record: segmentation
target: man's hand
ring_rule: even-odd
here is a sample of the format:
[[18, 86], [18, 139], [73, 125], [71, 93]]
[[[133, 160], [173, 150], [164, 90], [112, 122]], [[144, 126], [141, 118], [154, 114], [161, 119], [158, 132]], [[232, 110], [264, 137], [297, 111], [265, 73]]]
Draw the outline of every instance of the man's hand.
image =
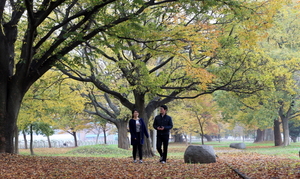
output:
[[157, 130], [164, 130], [164, 127], [162, 126], [158, 127], [157, 126]]

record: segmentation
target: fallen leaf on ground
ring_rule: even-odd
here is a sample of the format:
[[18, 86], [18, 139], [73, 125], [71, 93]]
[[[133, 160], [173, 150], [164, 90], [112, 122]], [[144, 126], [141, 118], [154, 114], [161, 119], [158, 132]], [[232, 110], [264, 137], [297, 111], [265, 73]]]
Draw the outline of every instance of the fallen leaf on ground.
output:
[[232, 168], [236, 169], [250, 178], [262, 179], [271, 178], [300, 178], [300, 164], [298, 160], [279, 158], [257, 154], [241, 153], [218, 153], [217, 163], [203, 164], [186, 164], [183, 160], [177, 159], [171, 159], [165, 164], [159, 163], [157, 157], [144, 159], [144, 163], [132, 163], [132, 158], [112, 158], [90, 157], [56, 157], [34, 156], [27, 156], [12, 154], [1, 154], [0, 159], [1, 165], [0, 172], [0, 176], [4, 178], [70, 178], [74, 179], [93, 178], [153, 178], [157, 179], [162, 178], [229, 178], [233, 179], [238, 178], [242, 178]]

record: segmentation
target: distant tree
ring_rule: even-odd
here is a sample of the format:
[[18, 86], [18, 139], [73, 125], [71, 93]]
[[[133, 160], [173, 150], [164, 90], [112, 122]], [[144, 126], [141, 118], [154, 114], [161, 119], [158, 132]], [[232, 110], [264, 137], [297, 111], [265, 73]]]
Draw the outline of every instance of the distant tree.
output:
[[295, 122], [293, 121], [289, 121], [289, 130], [290, 138], [291, 138], [293, 142], [297, 142], [297, 138], [299, 137], [300, 131], [300, 126], [299, 121]]
[[33, 146], [34, 141], [33, 136], [34, 132], [37, 135], [45, 135], [47, 138], [49, 146], [51, 149], [51, 144], [49, 136], [54, 134], [54, 131], [49, 124], [41, 122], [34, 122], [29, 125], [30, 142], [30, 147], [31, 155], [34, 155]]
[[52, 126], [51, 126], [47, 123], [41, 122], [37, 122], [36, 133], [42, 135], [46, 136], [47, 138], [49, 148], [51, 148], [52, 147], [50, 137], [51, 136], [54, 134], [54, 130]]
[[113, 128], [109, 126], [112, 125], [106, 120], [96, 115], [92, 115], [91, 118], [92, 118], [91, 122], [91, 126], [87, 133], [93, 133], [97, 135], [96, 140], [96, 144], [100, 143], [99, 142], [99, 138], [101, 133], [103, 133], [104, 137], [103, 135], [104, 144], [107, 144], [107, 133]]
[[277, 64], [274, 68], [274, 86], [276, 90], [276, 94], [273, 96], [274, 102], [273, 100], [274, 105], [278, 110], [278, 115], [279, 117], [275, 120], [281, 120], [276, 123], [282, 124], [283, 138], [283, 145], [285, 146], [289, 145], [290, 138], [289, 135], [289, 120], [293, 120], [299, 116], [300, 112], [299, 108], [300, 104], [299, 98], [300, 94], [299, 87], [299, 64], [300, 60], [299, 55], [299, 47], [300, 47], [298, 42], [300, 38], [298, 31], [299, 27], [298, 8], [298, 3], [294, 1], [290, 1], [287, 5], [283, 6], [274, 17], [274, 26], [267, 31], [268, 35], [266, 40], [260, 42], [262, 49], [273, 59], [273, 63]]
[[195, 131], [199, 131], [199, 133], [201, 137], [202, 145], [204, 145], [204, 136], [207, 140], [208, 141], [212, 141], [211, 135], [214, 134], [218, 133], [218, 125], [216, 124], [214, 119], [218, 118], [219, 112], [215, 102], [213, 101], [212, 100], [212, 95], [204, 95], [192, 100], [187, 100], [183, 101], [184, 106], [183, 108], [186, 112], [183, 117], [183, 114], [177, 114], [183, 118], [186, 118], [186, 122], [185, 120], [184, 123], [188, 123], [193, 126], [193, 130]]

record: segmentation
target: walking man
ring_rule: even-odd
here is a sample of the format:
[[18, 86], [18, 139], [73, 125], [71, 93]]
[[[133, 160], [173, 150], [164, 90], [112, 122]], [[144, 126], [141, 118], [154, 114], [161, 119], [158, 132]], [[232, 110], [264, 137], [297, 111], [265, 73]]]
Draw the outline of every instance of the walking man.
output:
[[[167, 157], [168, 148], [170, 131], [173, 127], [173, 124], [172, 119], [168, 114], [167, 116], [168, 107], [165, 105], [161, 105], [160, 108], [160, 114], [155, 117], [154, 119], [153, 128], [157, 130], [157, 142], [156, 146], [157, 150], [160, 155], [160, 162], [162, 163], [166, 163]], [[163, 149], [162, 151], [162, 147], [163, 145]]]

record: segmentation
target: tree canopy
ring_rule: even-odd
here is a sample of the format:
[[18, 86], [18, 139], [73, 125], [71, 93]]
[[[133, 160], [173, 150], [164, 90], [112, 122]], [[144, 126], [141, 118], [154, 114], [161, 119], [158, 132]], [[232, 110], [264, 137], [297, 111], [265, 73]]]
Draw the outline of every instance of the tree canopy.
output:
[[221, 93], [217, 94], [219, 104], [223, 106], [225, 115], [228, 118], [232, 118], [247, 125], [254, 125], [261, 129], [265, 129], [269, 127], [273, 126], [273, 122], [280, 119], [283, 126], [284, 141], [284, 145], [288, 145], [289, 141], [288, 122], [289, 119], [298, 118], [299, 114], [299, 79], [299, 64], [297, 39], [299, 39], [297, 33], [290, 33], [291, 30], [297, 29], [297, 20], [298, 12], [295, 7], [295, 4], [292, 3], [282, 7], [275, 16], [273, 26], [266, 31], [266, 36], [259, 41], [259, 45], [260, 49], [257, 49], [264, 59], [262, 65], [263, 67], [258, 74], [266, 86], [264, 89], [254, 94], [247, 94], [227, 93], [222, 97]]

